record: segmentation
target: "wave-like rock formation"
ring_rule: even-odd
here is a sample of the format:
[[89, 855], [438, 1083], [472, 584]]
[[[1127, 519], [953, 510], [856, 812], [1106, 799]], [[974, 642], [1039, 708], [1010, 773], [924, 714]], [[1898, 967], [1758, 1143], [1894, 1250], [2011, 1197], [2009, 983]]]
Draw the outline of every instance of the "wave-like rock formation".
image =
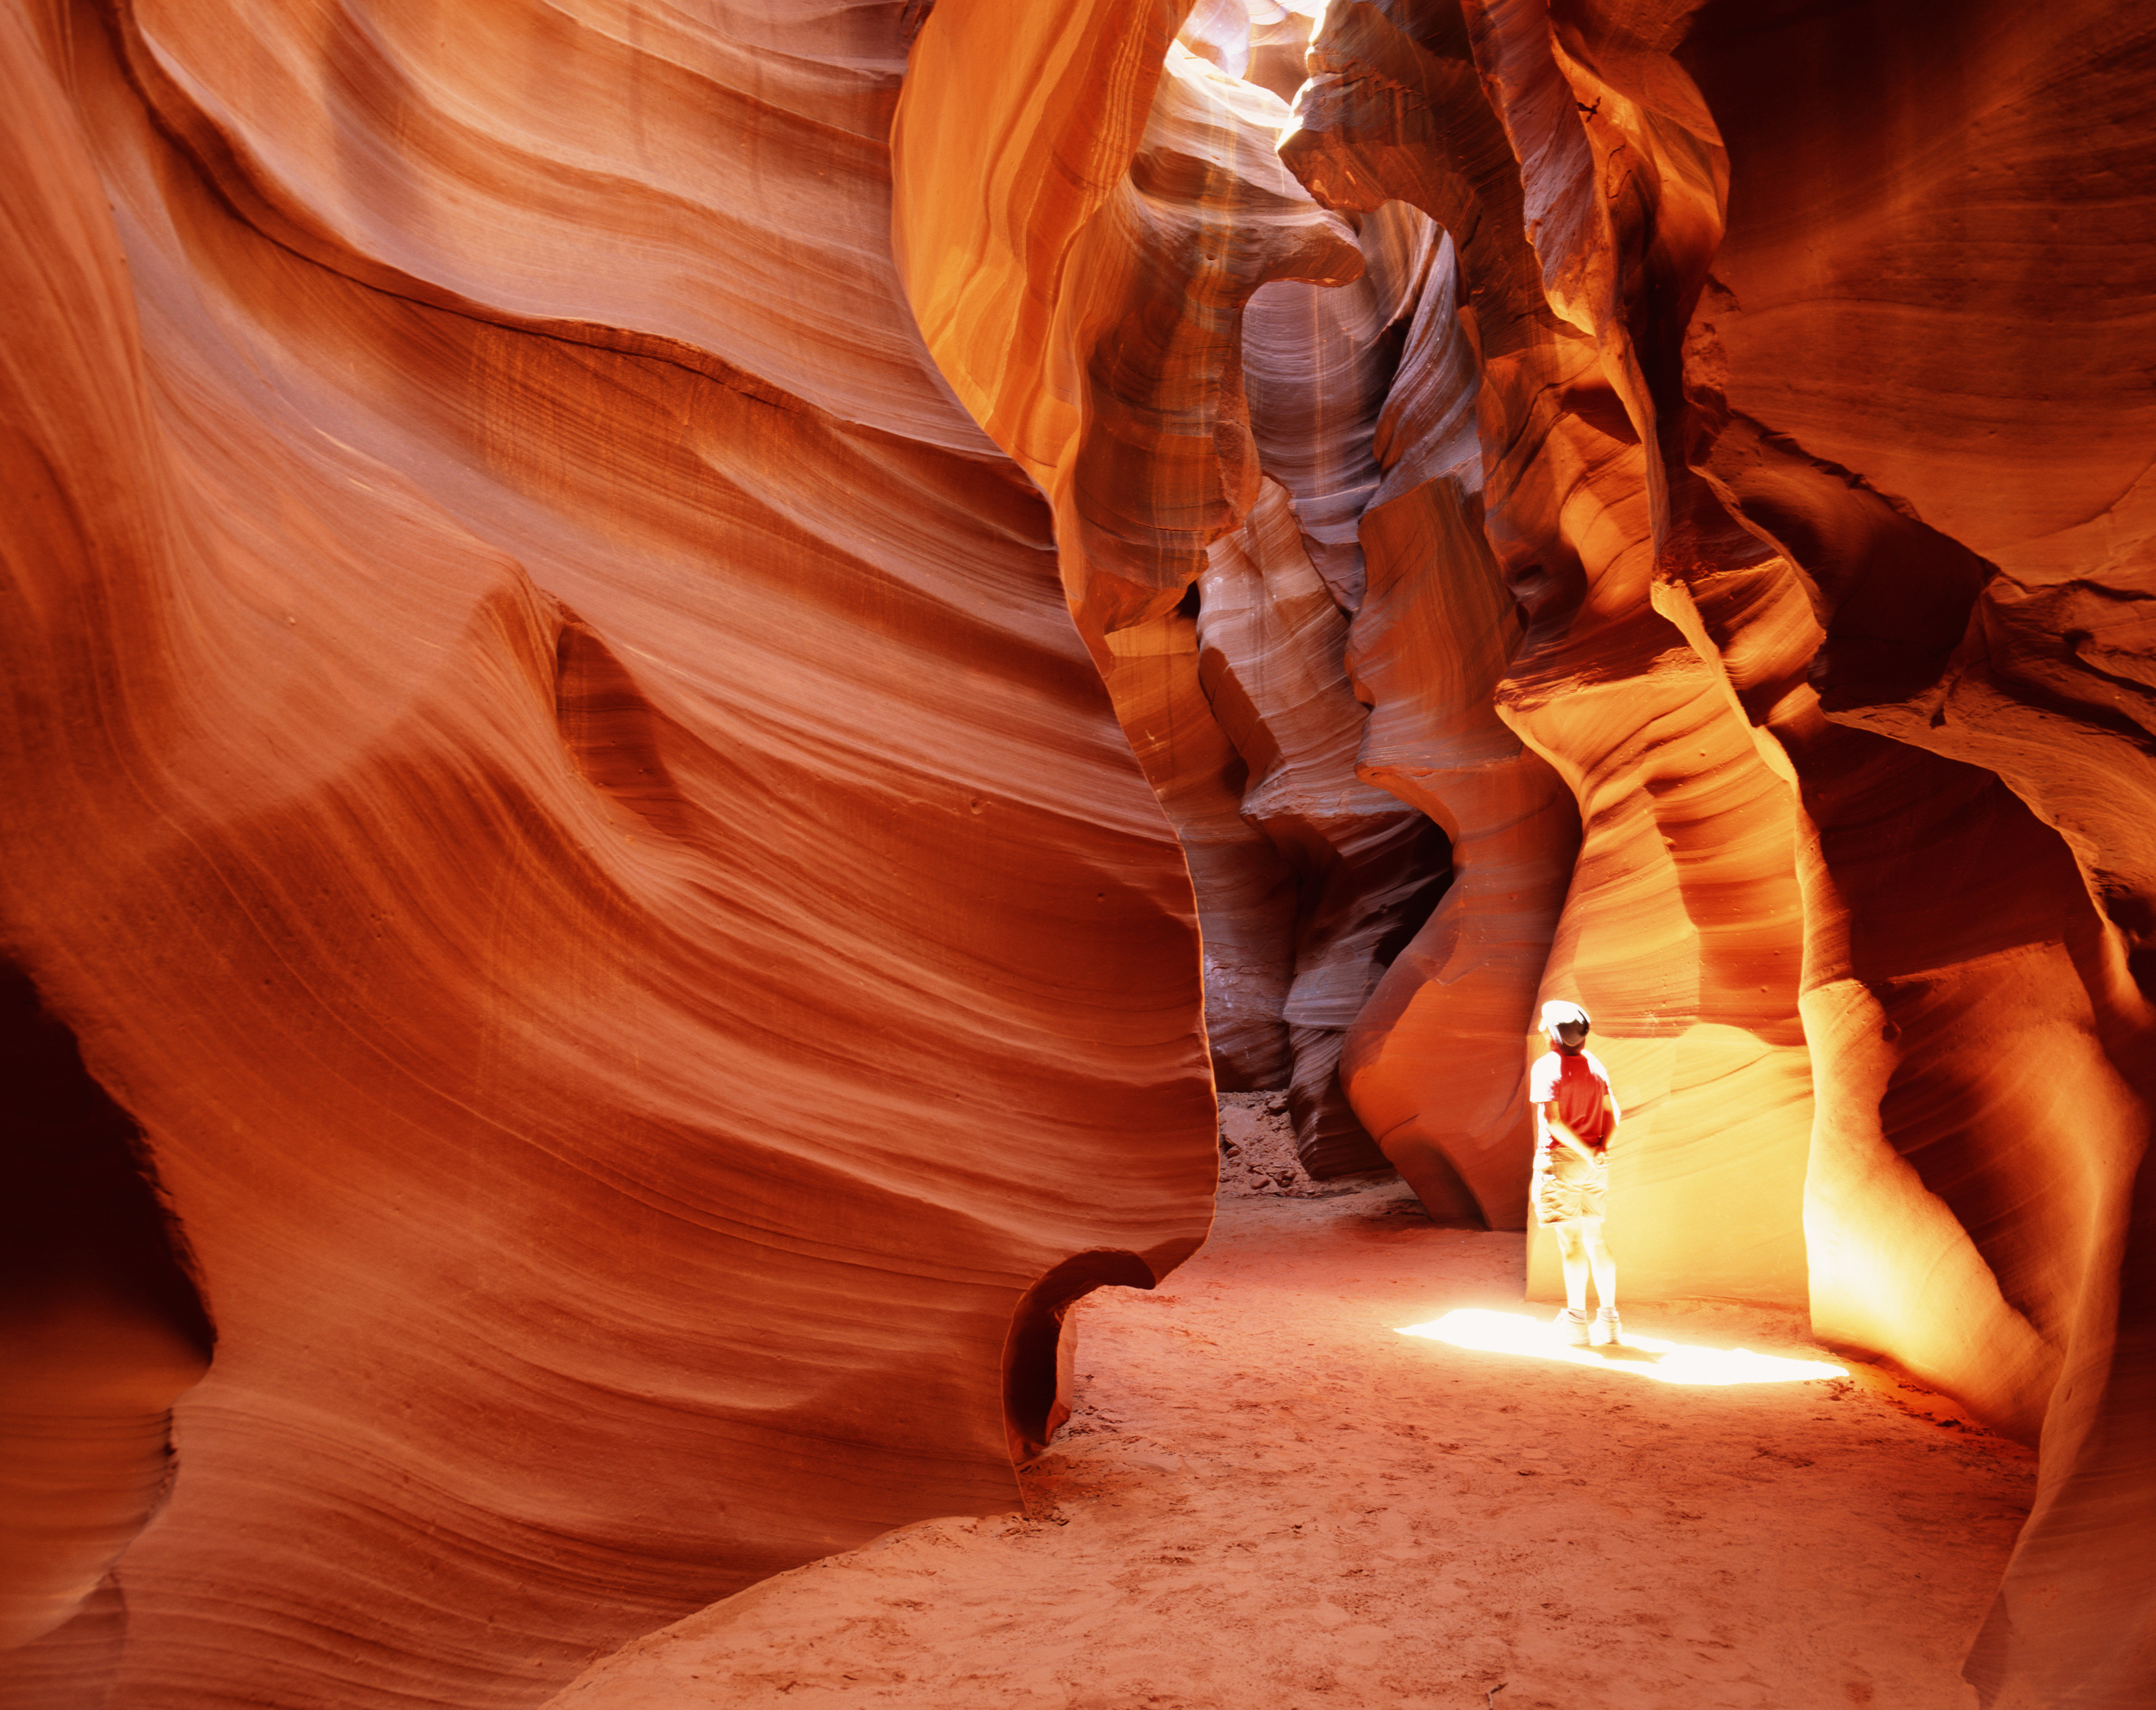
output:
[[[1045, 503], [952, 402], [912, 330], [891, 259], [886, 139], [912, 19], [883, 4], [704, 12], [510, 1], [441, 8], [146, 2], [0, 9], [8, 680], [5, 932], [41, 998], [8, 1009], [9, 1050], [58, 1077], [35, 1114], [8, 1213], [54, 1237], [8, 1248], [7, 1479], [47, 1498], [4, 1521], [8, 1704], [531, 1705], [610, 1646], [768, 1574], [917, 1517], [1014, 1502], [1013, 1461], [1055, 1423], [1060, 1315], [1098, 1282], [1149, 1283], [1203, 1238], [1215, 1168], [1191, 890], [1175, 841], [1064, 609]], [[145, 1199], [129, 1148], [153, 1164], [166, 1208]]]
[[1291, 978], [1281, 1009], [1295, 1062], [1289, 1092], [1302, 1162], [1321, 1178], [1384, 1166], [1342, 1096], [1337, 1066], [1342, 1046], [1383, 966], [1421, 924], [1450, 876], [1444, 836], [1428, 819], [1356, 776], [1366, 712], [1353, 697], [1342, 665], [1347, 624], [1306, 552], [1294, 513], [1281, 487], [1268, 481], [1243, 528], [1214, 545], [1199, 582], [1198, 676], [1213, 717], [1244, 759], [1247, 778], [1240, 816], [1271, 840], [1300, 882]]
[[[1260, 1016], [1245, 875], [1225, 893], [1199, 892], [1208, 942], [1237, 948], [1210, 963], [1209, 996], [1232, 1030], [1214, 1059], [1224, 1085], [1290, 1087], [1303, 1163], [1321, 1176], [1384, 1165], [1348, 1103], [1337, 1071], [1348, 1030], [1370, 988], [1434, 905], [1450, 871], [1442, 830], [1355, 773], [1361, 712], [1344, 675], [1344, 629], [1364, 578], [1353, 519], [1378, 481], [1376, 421], [1438, 239], [1411, 207], [1354, 220], [1321, 208], [1272, 145], [1291, 111], [1277, 91], [1242, 75], [1288, 34], [1307, 34], [1309, 8], [1277, 8], [1260, 44], [1241, 6], [1081, 7], [993, 27], [963, 6], [924, 28], [909, 71], [910, 90], [946, 91], [903, 103], [896, 129], [896, 234], [916, 316], [957, 395], [1050, 497], [1067, 598], [1111, 686], [1137, 683], [1107, 637], [1147, 629], [1195, 597], [1199, 689], [1245, 769], [1243, 818], [1273, 841], [1291, 874], [1295, 901], [1255, 959], [1288, 983], [1278, 1010], [1290, 1069], [1257, 1081], [1241, 1041], [1245, 1015]], [[1152, 661], [1141, 701], [1118, 708], [1170, 812], [1214, 767], [1219, 735], [1186, 725], [1180, 743], [1146, 721], [1185, 655], [1158, 638], [1118, 644]], [[1346, 287], [1337, 307], [1322, 306], [1317, 287]], [[1209, 831], [1193, 840], [1214, 861], [1220, 840]]]
[[1625, 1111], [1611, 1212], [1627, 1291], [1780, 1302], [2042, 1446], [2041, 1497], [1969, 1667], [1990, 1710], [2128, 1710], [2156, 1693], [2156, 766], [2149, 352], [2156, 344], [2156, 18], [2093, 0], [1914, 8], [1877, 0], [947, 0], [758, 6], [62, 0], [0, 10], [8, 734], [0, 753], [9, 1040], [36, 1120], [12, 1153], [1, 1486], [32, 1501], [0, 1524], [1, 1707], [536, 1705], [600, 1651], [767, 1574], [921, 1515], [997, 1507], [1058, 1416], [1062, 1314], [1090, 1286], [1149, 1283], [1202, 1239], [1213, 1168], [1207, 1082], [1287, 1090], [1314, 1173], [1396, 1168], [1438, 1217], [1522, 1226], [1537, 1000], [1584, 1000]]
[[[1452, 884], [1411, 944], [1366, 966], [1375, 983], [1345, 1029], [1339, 1078], [1363, 1125], [1436, 1213], [1517, 1225], [1524, 1214], [1523, 1035], [1539, 995], [1585, 1000], [1629, 1115], [1612, 1204], [1629, 1287], [1808, 1302], [1822, 1334], [1895, 1358], [2045, 1447], [2044, 1492], [1969, 1668], [1988, 1704], [2125, 1707], [2156, 1689], [2148, 1593], [2155, 1487], [2129, 1446], [2156, 1426], [2156, 1297], [2139, 1284], [2156, 1214], [2148, 1148], [2156, 1100], [2150, 851], [2152, 642], [2146, 372], [2155, 198], [2142, 108], [2156, 82], [2156, 24], [2116, 8], [1458, 0], [1338, 0], [1322, 10], [1287, 117], [1265, 102], [1286, 7], [1251, 0], [1246, 39], [1219, 5], [1146, 12], [1078, 5], [1024, 30], [990, 31], [978, 3], [944, 0], [924, 33], [901, 109], [897, 218], [911, 299], [931, 347], [969, 409], [1056, 497], [1065, 580], [1082, 626], [1142, 623], [1190, 581], [1202, 638], [1221, 562], [1285, 495], [1341, 614], [1340, 661], [1364, 708], [1355, 772], [1444, 829]], [[1161, 293], [1257, 245], [1209, 244], [1208, 213], [1184, 209], [1176, 244], [1099, 261], [1107, 215], [1191, 90], [1243, 78], [1253, 94], [1209, 93], [1214, 169], [1182, 172], [1184, 198], [1277, 234], [1294, 193], [1251, 201], [1259, 125], [1311, 202], [1355, 230], [1367, 266], [1326, 317], [1322, 275], [1189, 300], [1244, 363], [1159, 377], [1221, 449], [1159, 470], [1141, 496], [1162, 520], [1215, 518], [1212, 568], [1163, 550], [1142, 576], [1095, 547], [1129, 512], [1060, 474], [1155, 393], [1071, 385], [1132, 345], [1096, 309], [1149, 262]], [[1094, 109], [1038, 99], [1046, 67], [1114, 65]], [[1215, 737], [1197, 732], [1147, 755], [1156, 783], [1194, 767]], [[1380, 269], [1405, 219], [1442, 235], [1414, 270]], [[1232, 672], [1199, 684], [1230, 742], [1244, 718]], [[961, 110], [993, 148], [955, 146]], [[920, 260], [961, 253], [963, 277]]]

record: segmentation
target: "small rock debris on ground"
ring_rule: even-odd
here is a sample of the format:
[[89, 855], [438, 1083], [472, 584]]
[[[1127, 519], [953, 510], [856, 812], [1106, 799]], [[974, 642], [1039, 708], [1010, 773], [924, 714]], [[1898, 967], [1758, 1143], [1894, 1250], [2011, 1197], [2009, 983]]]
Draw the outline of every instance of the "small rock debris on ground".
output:
[[1255, 1195], [1295, 1199], [1322, 1199], [1363, 1191], [1378, 1184], [1397, 1180], [1390, 1173], [1354, 1175], [1327, 1181], [1313, 1180], [1297, 1158], [1286, 1091], [1224, 1093], [1219, 1095], [1220, 1190], [1223, 1195]]

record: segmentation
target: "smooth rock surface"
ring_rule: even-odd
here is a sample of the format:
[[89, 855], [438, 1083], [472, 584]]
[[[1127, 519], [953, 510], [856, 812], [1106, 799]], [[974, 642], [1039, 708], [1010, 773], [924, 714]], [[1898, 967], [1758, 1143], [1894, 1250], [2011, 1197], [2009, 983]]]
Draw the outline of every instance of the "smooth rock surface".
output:
[[[2156, 702], [2149, 444], [2156, 25], [2142, 8], [1719, 0], [1172, 0], [746, 6], [89, 0], [0, 10], [0, 549], [12, 642], [0, 749], [0, 931], [26, 978], [6, 1047], [53, 1078], [3, 1162], [18, 1190], [0, 1307], [0, 1610], [3, 1710], [540, 1703], [599, 1654], [762, 1578], [921, 1516], [1004, 1508], [1071, 1404], [1066, 1317], [1091, 1288], [1153, 1281], [1204, 1236], [1215, 1086], [1293, 1113], [1299, 1162], [1230, 1177], [1320, 1196], [1317, 1174], [1390, 1163], [1456, 1240], [1518, 1242], [1536, 1000], [1583, 999], [1626, 1108], [1610, 1215], [1628, 1312], [1765, 1312], [1902, 1368], [2042, 1451], [2029, 1524], [1952, 1605], [1924, 1605], [1922, 1678], [1779, 1650], [1767, 1676], [1652, 1675], [1673, 1643], [1735, 1640], [1664, 1623], [1623, 1686], [1644, 1700], [1957, 1702], [1953, 1651], [1989, 1710], [2140, 1710], [2156, 1693]], [[1276, 1606], [1378, 1661], [1429, 1599], [1327, 1606], [1298, 1581]], [[1860, 1525], [1805, 1546], [1834, 1598], [1894, 1545]], [[970, 1628], [1045, 1555], [991, 1536]], [[1474, 1525], [1577, 1538], [1591, 1494]], [[1086, 1617], [1120, 1632], [1151, 1582], [1124, 1575]], [[1163, 1554], [1198, 1557], [1240, 1523], [1219, 1503]], [[1363, 1481], [1390, 1451], [1349, 1435], [1318, 1458]], [[1507, 1286], [1554, 1290], [1542, 1237]], [[1753, 1533], [1752, 1583], [1794, 1570]], [[1457, 1600], [1463, 1645], [1500, 1605]]]
[[[906, 48], [895, 8], [681, 14], [504, 3], [454, 10], [193, 3], [5, 14], [6, 565], [12, 613], [3, 906], [8, 936], [96, 1077], [142, 1129], [217, 1333], [215, 1363], [173, 1414], [172, 1496], [116, 1570], [121, 1608], [95, 1600], [13, 1682], [122, 1706], [532, 1704], [604, 1649], [764, 1575], [922, 1515], [1012, 1503], [1012, 1449], [1053, 1420], [1056, 1317], [1085, 1286], [1168, 1271], [1203, 1238], [1216, 1168], [1191, 896], [1183, 862], [1063, 606], [1045, 505], [950, 399], [912, 335], [890, 254], [886, 139]], [[121, 1394], [154, 1476], [170, 1398], [122, 1348], [78, 1393]], [[101, 1566], [77, 1551], [44, 1563], [48, 1600], [92, 1593]], [[107, 1526], [110, 1502], [86, 1488], [74, 1524]]]
[[[1385, 356], [1349, 363], [1307, 331], [1309, 286], [1269, 286], [1243, 320], [1254, 400], [1286, 395], [1278, 352], [1307, 347], [1312, 394], [1301, 413], [1258, 412], [1260, 470], [1316, 508], [1362, 493], [1360, 591], [1324, 520], [1301, 527], [1355, 620], [1342, 659], [1368, 716], [1358, 770], [1445, 827], [1460, 877], [1419, 943], [1396, 959], [1345, 1035], [1344, 1084], [1360, 1116], [1439, 1215], [1517, 1220], [1527, 1161], [1522, 1028], [1538, 995], [1586, 1000], [1630, 1114], [1611, 1214], [1628, 1290], [1807, 1302], [1823, 1334], [1892, 1354], [2045, 1448], [2045, 1495], [1970, 1668], [1992, 1703], [2138, 1705], [2156, 1680], [2141, 1561], [2156, 1490], [2128, 1449], [2156, 1417], [2156, 1354], [2141, 1257], [2152, 1231], [2149, 943], [2146, 433], [2152, 174], [2138, 131], [2156, 75], [2148, 20], [2118, 8], [1609, 3], [1592, 0], [1348, 0], [1318, 20], [1279, 154], [1317, 202], [1366, 231], [1405, 203], [1443, 230], [1368, 433], [1378, 485], [1356, 460]], [[1228, 8], [1195, 24], [1222, 76], [1243, 69]], [[938, 359], [969, 361], [931, 291], [909, 275]], [[1040, 301], [1082, 300], [1075, 262], [1034, 270]], [[980, 398], [1055, 368], [1027, 354]], [[1583, 837], [1574, 863], [1555, 782], [1572, 798]], [[1555, 1286], [1543, 1249], [1530, 1284]]]

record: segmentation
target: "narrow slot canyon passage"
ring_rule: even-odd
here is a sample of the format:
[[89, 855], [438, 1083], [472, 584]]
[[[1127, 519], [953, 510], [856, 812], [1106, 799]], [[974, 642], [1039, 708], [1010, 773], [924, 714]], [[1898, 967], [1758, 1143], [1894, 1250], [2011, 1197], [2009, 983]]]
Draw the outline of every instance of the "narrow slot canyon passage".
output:
[[[0, 0], [0, 595], [10, 619], [1, 740], [0, 1067], [15, 1066], [0, 1221], [0, 1710], [837, 1709], [2152, 1710], [2156, 1696], [2156, 6], [1870, 0]], [[1606, 1205], [1630, 1352], [1568, 1353], [1548, 1323], [1559, 1266], [1529, 1199], [1543, 1005], [1578, 1004], [1622, 1119]]]
[[[554, 1710], [902, 1705], [947, 1710], [1214, 1710], [1382, 1704], [1404, 1710], [1961, 1710], [1976, 1701], [1958, 1671], [2029, 1507], [2035, 1456], [1881, 1369], [1849, 1363], [1847, 1378], [1696, 1385], [1644, 1379], [1641, 1360], [1472, 1351], [1399, 1331], [1463, 1310], [1547, 1326], [1548, 1308], [1523, 1306], [1521, 1236], [1435, 1225], [1397, 1182], [1289, 1197], [1231, 1168], [1209, 1245], [1157, 1291], [1101, 1289], [1078, 1308], [1076, 1411], [1025, 1479], [1025, 1513], [928, 1521], [767, 1582], [624, 1649], [552, 1701]], [[1627, 1340], [1828, 1362], [1794, 1313], [1700, 1302], [1628, 1308]]]

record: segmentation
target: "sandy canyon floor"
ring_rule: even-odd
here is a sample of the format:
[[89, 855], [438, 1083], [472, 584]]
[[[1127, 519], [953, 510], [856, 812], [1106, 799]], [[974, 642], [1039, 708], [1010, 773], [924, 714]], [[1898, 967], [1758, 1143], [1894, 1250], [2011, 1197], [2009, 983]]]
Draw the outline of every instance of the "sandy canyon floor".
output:
[[1549, 1310], [1522, 1306], [1520, 1238], [1433, 1225], [1397, 1182], [1317, 1189], [1294, 1169], [1264, 1099], [1229, 1099], [1222, 1207], [1208, 1247], [1157, 1291], [1102, 1290], [1078, 1309], [1078, 1409], [1047, 1456], [1025, 1474], [1024, 1514], [929, 1521], [763, 1583], [600, 1661], [552, 1702], [561, 1710], [908, 1707], [923, 1710], [1299, 1710], [1368, 1705], [1414, 1710], [1964, 1710], [1976, 1701], [1958, 1671], [2029, 1505], [2035, 1456], [1975, 1427], [1945, 1400], [1876, 1369], [1848, 1364], [1846, 1377], [1778, 1362], [1833, 1362], [1791, 1315], [1694, 1302], [1627, 1309], [1627, 1351], [1568, 1355], [1546, 1326]]

